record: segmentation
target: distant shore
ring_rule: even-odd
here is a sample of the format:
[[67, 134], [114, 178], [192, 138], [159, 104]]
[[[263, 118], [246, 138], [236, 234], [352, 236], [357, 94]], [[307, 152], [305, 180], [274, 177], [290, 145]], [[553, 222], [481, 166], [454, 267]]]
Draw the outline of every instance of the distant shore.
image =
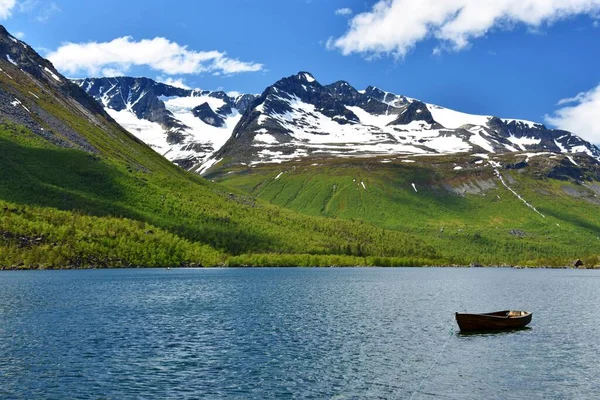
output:
[[240, 265], [230, 266], [226, 265], [206, 266], [190, 265], [192, 266], [167, 266], [163, 267], [127, 266], [110, 267], [108, 266], [88, 266], [84, 267], [70, 266], [44, 266], [38, 267], [8, 266], [0, 267], [0, 272], [5, 271], [54, 271], [77, 270], [105, 270], [144, 269], [152, 269], [156, 270], [163, 269], [167, 270], [186, 269], [235, 269], [233, 268], [246, 269], [287, 268], [387, 268], [439, 268], [482, 269], [500, 268], [509, 269], [554, 269], [587, 270], [600, 270], [600, 266], [582, 266], [578, 267], [568, 266], [549, 266], [491, 265], [483, 266], [461, 265], [443, 265], [387, 266], [365, 265], [342, 265], [320, 266], [301, 265], [295, 266], [286, 266], [262, 265], [258, 266], [246, 265]]

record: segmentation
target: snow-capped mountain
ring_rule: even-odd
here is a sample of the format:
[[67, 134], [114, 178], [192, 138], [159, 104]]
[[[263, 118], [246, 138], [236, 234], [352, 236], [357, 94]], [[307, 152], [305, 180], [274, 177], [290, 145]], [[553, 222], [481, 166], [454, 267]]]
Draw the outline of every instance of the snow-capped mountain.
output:
[[116, 77], [118, 78], [94, 78], [75, 80], [73, 81], [104, 106], [106, 111], [122, 126], [170, 160], [187, 169], [192, 169], [203, 164], [207, 158], [221, 148], [231, 135], [234, 128], [249, 105], [257, 96], [248, 94], [231, 96], [221, 91], [216, 92], [184, 89], [168, 85], [146, 78]]
[[553, 130], [534, 122], [463, 113], [372, 87], [359, 91], [343, 80], [323, 86], [309, 73], [301, 72], [276, 82], [259, 96], [243, 95], [233, 98], [224, 93], [181, 89], [142, 78], [109, 78], [77, 80], [77, 84], [98, 100], [119, 123], [171, 160], [188, 169], [202, 172], [224, 159], [230, 164], [249, 164], [281, 162], [312, 157], [350, 157], [380, 155], [414, 155], [472, 153], [542, 152], [563, 153], [582, 153], [600, 159], [600, 151], [597, 147], [566, 131]]
[[596, 158], [600, 156], [600, 149], [569, 132], [547, 129], [544, 125], [528, 121], [467, 114], [391, 93], [372, 87], [359, 91], [344, 81], [322, 86], [310, 73], [302, 72], [281, 80], [267, 89], [246, 113], [235, 129], [232, 137], [209, 163], [216, 162], [223, 158], [251, 164], [263, 162], [279, 162], [313, 156], [341, 157], [374, 155], [405, 154], [494, 153], [523, 152], [585, 153]]

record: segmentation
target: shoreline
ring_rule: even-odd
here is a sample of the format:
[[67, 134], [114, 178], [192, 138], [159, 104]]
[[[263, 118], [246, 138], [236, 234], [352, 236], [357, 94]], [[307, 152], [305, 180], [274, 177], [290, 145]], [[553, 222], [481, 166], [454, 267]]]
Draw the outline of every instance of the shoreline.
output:
[[102, 266], [88, 267], [58, 266], [32, 268], [16, 266], [5, 267], [0, 267], [0, 272], [21, 271], [61, 271], [110, 270], [137, 270], [141, 269], [156, 270], [162, 269], [167, 270], [218, 269], [284, 269], [291, 268], [324, 269], [331, 268], [340, 269], [362, 269], [383, 268], [387, 269], [418, 268], [461, 269], [512, 269], [516, 270], [529, 269], [577, 270], [600, 270], [600, 266], [581, 267], [565, 266], [525, 266], [495, 265], [483, 266], [461, 265], [434, 265], [412, 266], [367, 266], [363, 265], [329, 266], [252, 266], [248, 265], [244, 266], [233, 266], [219, 265], [217, 266], [159, 266], [155, 267], [135, 266], [106, 267]]

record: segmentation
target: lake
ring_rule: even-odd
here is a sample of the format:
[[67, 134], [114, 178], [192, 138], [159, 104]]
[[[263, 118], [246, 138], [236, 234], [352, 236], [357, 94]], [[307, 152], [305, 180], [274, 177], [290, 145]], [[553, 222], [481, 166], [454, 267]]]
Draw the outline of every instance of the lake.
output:
[[[424, 268], [382, 269], [290, 269], [105, 270], [0, 272], [0, 398], [55, 399], [80, 398], [207, 398], [411, 399], [544, 399], [598, 398], [600, 384], [600, 271]], [[453, 319], [456, 311], [484, 312], [510, 308], [534, 311], [531, 329], [509, 333], [461, 336]]]

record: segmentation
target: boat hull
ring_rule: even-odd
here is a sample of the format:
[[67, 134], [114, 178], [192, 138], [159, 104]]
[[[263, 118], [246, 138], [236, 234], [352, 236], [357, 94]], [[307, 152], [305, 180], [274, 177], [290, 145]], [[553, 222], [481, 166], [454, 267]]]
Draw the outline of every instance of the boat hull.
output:
[[522, 328], [528, 325], [532, 319], [532, 313], [523, 311], [500, 311], [498, 312], [483, 314], [478, 314], [456, 313], [456, 320], [460, 328], [461, 332], [486, 331], [493, 331], [512, 330]]

